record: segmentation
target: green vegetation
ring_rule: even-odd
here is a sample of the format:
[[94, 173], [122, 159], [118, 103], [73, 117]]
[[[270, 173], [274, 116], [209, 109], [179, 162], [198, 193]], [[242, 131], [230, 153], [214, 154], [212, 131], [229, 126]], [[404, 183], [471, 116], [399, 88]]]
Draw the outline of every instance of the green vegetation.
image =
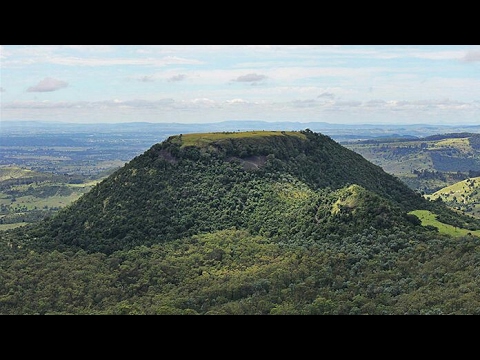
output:
[[26, 178], [24, 177], [29, 178], [35, 176], [42, 176], [42, 174], [28, 169], [23, 169], [13, 166], [0, 166], [0, 182], [2, 182], [8, 180]]
[[[302, 314], [480, 314], [480, 299], [477, 295], [480, 260], [480, 220], [452, 211], [441, 201], [429, 201], [381, 168], [326, 136], [307, 129], [298, 133], [280, 132], [259, 137], [252, 132], [173, 136], [153, 146], [98, 183], [75, 201], [40, 222], [0, 232], [0, 314]], [[440, 222], [469, 231], [453, 236], [437, 229]], [[432, 214], [427, 223], [424, 214]]]
[[183, 134], [177, 138], [181, 141], [181, 147], [190, 146], [194, 146], [203, 147], [215, 142], [216, 143], [223, 140], [252, 138], [256, 139], [269, 136], [296, 136], [302, 139], [305, 139], [305, 136], [299, 132], [289, 131], [246, 131], [242, 132], [225, 132], [203, 133], [197, 133]]
[[387, 172], [396, 176], [414, 190], [427, 194], [432, 194], [440, 189], [471, 177], [480, 176], [480, 134], [470, 133], [453, 133], [414, 139], [398, 139], [394, 138], [353, 142], [343, 143], [346, 147], [360, 154], [373, 163], [379, 165]]
[[430, 200], [441, 200], [448, 206], [463, 213], [468, 214], [475, 217], [480, 218], [480, 177], [475, 177], [473, 178], [469, 178], [446, 187], [439, 190], [430, 195], [426, 195], [425, 197]]
[[447, 224], [445, 224], [437, 220], [437, 215], [427, 210], [416, 210], [409, 213], [417, 216], [421, 220], [422, 226], [430, 226], [436, 228], [439, 232], [447, 235], [456, 237], [469, 235], [473, 235], [480, 236], [480, 230], [472, 230], [460, 228]]
[[24, 225], [28, 223], [33, 223], [53, 214], [60, 209], [68, 205], [90, 190], [99, 180], [89, 180], [82, 182], [83, 178], [79, 177], [48, 174], [12, 166], [0, 167], [0, 230], [5, 230]]

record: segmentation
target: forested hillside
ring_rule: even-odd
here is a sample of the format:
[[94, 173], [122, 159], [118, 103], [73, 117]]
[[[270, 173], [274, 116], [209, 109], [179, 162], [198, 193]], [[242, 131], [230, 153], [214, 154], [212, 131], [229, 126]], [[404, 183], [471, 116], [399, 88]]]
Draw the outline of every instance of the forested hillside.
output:
[[155, 145], [106, 178], [69, 206], [41, 222], [0, 233], [1, 278], [0, 287], [0, 313], [5, 314], [438, 314], [480, 313], [477, 273], [480, 265], [480, 239], [472, 234], [459, 237], [446, 236], [432, 226], [423, 226], [412, 210], [427, 210], [437, 214], [438, 220], [465, 229], [480, 230], [480, 221], [449, 210], [442, 201], [429, 201], [381, 168], [326, 136], [307, 130], [297, 132], [268, 131], [179, 134]]

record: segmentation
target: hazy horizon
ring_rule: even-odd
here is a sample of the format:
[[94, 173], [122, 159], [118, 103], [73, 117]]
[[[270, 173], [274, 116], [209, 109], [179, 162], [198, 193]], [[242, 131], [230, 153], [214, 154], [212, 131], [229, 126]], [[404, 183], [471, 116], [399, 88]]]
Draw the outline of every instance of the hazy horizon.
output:
[[480, 125], [480, 45], [163, 45], [0, 45], [1, 77], [0, 91], [1, 121], [31, 121], [81, 123], [116, 123], [133, 122], [197, 124], [231, 121], [299, 122], [323, 122], [333, 124], [387, 124]]

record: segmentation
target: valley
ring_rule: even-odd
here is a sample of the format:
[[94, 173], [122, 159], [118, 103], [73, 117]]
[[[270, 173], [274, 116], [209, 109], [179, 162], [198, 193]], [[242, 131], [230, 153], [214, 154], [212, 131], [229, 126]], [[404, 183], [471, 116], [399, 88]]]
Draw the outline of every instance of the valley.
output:
[[341, 144], [360, 154], [370, 161], [380, 166], [386, 171], [396, 176], [413, 189], [426, 194], [431, 194], [445, 187], [466, 179], [480, 175], [480, 134], [474, 133], [450, 133], [452, 134], [434, 135], [418, 139], [381, 139], [350, 142], [345, 142]]

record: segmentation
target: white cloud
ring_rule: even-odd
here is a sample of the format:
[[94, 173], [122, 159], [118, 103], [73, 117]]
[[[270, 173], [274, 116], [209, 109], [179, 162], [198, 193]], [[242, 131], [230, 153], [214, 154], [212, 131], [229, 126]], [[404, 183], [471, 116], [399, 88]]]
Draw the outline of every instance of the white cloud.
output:
[[147, 66], [154, 66], [161, 67], [176, 64], [188, 64], [192, 65], [197, 64], [202, 64], [199, 61], [177, 57], [153, 58], [91, 58], [73, 57], [54, 57], [42, 60], [57, 65], [76, 66], [126, 66], [130, 65]]
[[210, 106], [215, 104], [215, 101], [207, 98], [202, 98], [198, 99], [193, 99], [191, 102], [191, 103], [196, 104], [201, 104]]
[[316, 97], [319, 98], [334, 99], [335, 97], [335, 95], [333, 93], [329, 92], [323, 92]]
[[38, 83], [37, 85], [29, 87], [26, 92], [50, 92], [55, 91], [68, 86], [67, 82], [48, 77]]
[[115, 50], [115, 46], [113, 45], [62, 45], [62, 47], [82, 52], [96, 52], [100, 53], [111, 52]]
[[177, 82], [185, 80], [187, 76], [184, 74], [178, 74], [173, 76], [172, 76], [166, 80], [169, 82]]
[[154, 77], [151, 75], [145, 75], [140, 77], [139, 76], [138, 81], [143, 82], [150, 82], [154, 81]]
[[480, 60], [480, 51], [468, 51], [464, 56], [462, 60], [466, 61], [467, 62], [479, 62]]
[[[128, 45], [0, 45], [0, 54], [2, 69], [2, 117], [42, 116], [47, 118], [63, 114], [68, 119], [70, 110], [78, 118], [84, 115], [87, 122], [105, 116], [114, 118], [132, 116], [132, 121], [141, 120], [140, 116], [157, 121], [176, 120], [188, 115], [190, 120], [196, 116], [203, 122], [207, 115], [217, 119], [252, 117], [256, 118], [318, 120], [344, 121], [350, 117], [352, 122], [362, 118], [377, 120], [382, 116], [395, 122], [393, 113], [412, 117], [412, 121], [431, 116], [429, 121], [436, 122], [435, 115], [449, 114], [453, 122], [479, 120], [480, 79], [477, 75], [475, 66], [480, 60], [480, 46], [458, 45], [429, 46], [413, 45], [339, 45]], [[41, 96], [37, 92], [53, 92], [49, 102], [34, 101]], [[35, 85], [38, 74], [50, 74], [54, 68], [53, 78], [46, 78]], [[56, 91], [68, 87], [68, 91]]]
[[234, 82], [245, 82], [249, 83], [254, 84], [261, 82], [267, 79], [267, 76], [259, 74], [253, 73], [249, 73], [249, 74], [238, 76], [237, 78], [232, 80]]
[[229, 104], [244, 104], [248, 103], [248, 102], [242, 99], [234, 99], [230, 100], [227, 100], [226, 103]]

